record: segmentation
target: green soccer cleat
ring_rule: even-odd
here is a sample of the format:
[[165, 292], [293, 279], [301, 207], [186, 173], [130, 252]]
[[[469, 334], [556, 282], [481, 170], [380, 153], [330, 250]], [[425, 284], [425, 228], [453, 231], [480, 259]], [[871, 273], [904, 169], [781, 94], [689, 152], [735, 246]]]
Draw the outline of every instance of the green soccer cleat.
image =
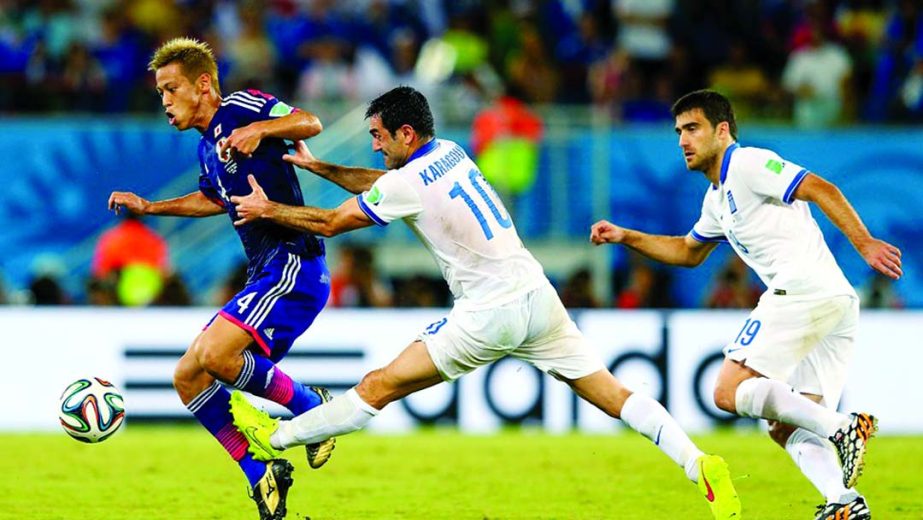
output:
[[286, 500], [288, 491], [293, 483], [292, 473], [294, 469], [291, 463], [284, 459], [268, 460], [265, 475], [252, 487], [251, 497], [257, 504], [260, 520], [281, 520], [285, 518], [286, 512]]
[[850, 424], [839, 430], [829, 438], [836, 448], [843, 469], [843, 485], [848, 489], [855, 487], [856, 483], [864, 468], [864, 459], [868, 442], [878, 429], [877, 420], [874, 416], [863, 413], [852, 413]]
[[698, 487], [706, 499], [716, 520], [735, 519], [741, 519], [741, 503], [731, 480], [727, 464], [724, 459], [716, 455], [703, 455], [697, 461], [699, 472]]
[[[309, 466], [314, 469], [319, 468], [326, 463], [329, 459], [335, 446], [335, 438], [332, 437], [318, 443], [310, 444], [305, 446], [307, 459]], [[321, 399], [321, 404], [329, 402], [332, 398], [330, 393], [326, 388], [313, 386], [309, 388], [317, 393]]]
[[232, 394], [230, 400], [230, 409], [235, 427], [245, 436], [249, 445], [248, 450], [255, 460], [268, 462], [279, 458], [283, 450], [278, 450], [271, 445], [270, 438], [278, 427], [279, 420], [271, 417], [264, 411], [258, 409], [252, 405], [240, 391], [235, 390]]

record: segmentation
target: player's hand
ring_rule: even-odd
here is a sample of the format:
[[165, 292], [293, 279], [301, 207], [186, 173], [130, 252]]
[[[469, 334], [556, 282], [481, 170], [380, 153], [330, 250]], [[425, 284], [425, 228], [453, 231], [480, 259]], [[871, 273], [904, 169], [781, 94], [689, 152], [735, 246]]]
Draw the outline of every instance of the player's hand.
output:
[[243, 127], [234, 129], [228, 138], [222, 142], [219, 152], [221, 157], [225, 157], [229, 150], [237, 155], [249, 158], [258, 147], [263, 137], [263, 134], [258, 122]]
[[238, 219], [234, 221], [234, 226], [240, 226], [261, 218], [265, 218], [271, 209], [273, 204], [267, 197], [264, 191], [258, 183], [252, 174], [248, 176], [248, 181], [253, 190], [249, 195], [243, 196], [231, 196], [230, 200], [235, 206]]
[[900, 278], [903, 274], [902, 270], [901, 253], [900, 249], [886, 242], [873, 238], [871, 238], [859, 246], [858, 250], [865, 260], [872, 268], [890, 278], [896, 280]]
[[592, 225], [591, 229], [590, 240], [593, 244], [598, 245], [606, 243], [619, 243], [623, 241], [626, 233], [624, 229], [605, 220], [601, 220]]
[[124, 210], [136, 215], [144, 215], [151, 202], [131, 192], [120, 192], [116, 191], [111, 193], [108, 202], [108, 209], [118, 214]]
[[312, 165], [316, 163], [317, 160], [303, 140], [295, 142], [296, 150], [294, 155], [288, 154], [283, 155], [282, 159], [304, 169], [313, 171]]

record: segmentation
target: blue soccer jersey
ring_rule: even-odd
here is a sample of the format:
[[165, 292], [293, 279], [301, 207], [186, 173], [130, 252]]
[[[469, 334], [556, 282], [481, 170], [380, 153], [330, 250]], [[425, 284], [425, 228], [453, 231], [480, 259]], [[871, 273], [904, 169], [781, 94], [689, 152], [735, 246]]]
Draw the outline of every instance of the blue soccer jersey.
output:
[[[288, 150], [285, 141], [278, 138], [264, 138], [251, 157], [244, 157], [227, 152], [223, 157], [219, 156], [220, 146], [236, 128], [242, 128], [254, 122], [285, 116], [296, 110], [268, 94], [255, 90], [234, 92], [223, 99], [209, 126], [203, 134], [198, 149], [201, 170], [198, 187], [202, 193], [225, 208], [232, 222], [238, 218], [234, 205], [230, 201], [230, 196], [244, 196], [252, 192], [246, 176], [253, 174], [270, 200], [297, 206], [303, 205], [303, 196], [293, 166], [280, 158]], [[235, 227], [249, 261], [248, 273], [251, 278], [274, 257], [282, 252], [305, 256], [318, 256], [323, 254], [323, 242], [314, 236], [268, 222], [258, 221]]]
[[[218, 314], [250, 333], [261, 351], [273, 361], [278, 361], [287, 353], [293, 343], [311, 324], [324, 306], [329, 295], [329, 273], [325, 264], [323, 241], [314, 236], [262, 220], [235, 227], [249, 260], [247, 285], [226, 304]], [[263, 139], [250, 158], [227, 153], [219, 157], [220, 146], [236, 128], [242, 128], [254, 122], [285, 116], [295, 110], [272, 96], [256, 90], [237, 91], [225, 97], [201, 139], [198, 151], [201, 167], [199, 187], [202, 193], [225, 208], [232, 222], [239, 218], [229, 197], [247, 195], [253, 192], [246, 176], [253, 174], [271, 200], [291, 205], [303, 205], [303, 196], [293, 166], [280, 158], [288, 151], [284, 140], [276, 138]]]

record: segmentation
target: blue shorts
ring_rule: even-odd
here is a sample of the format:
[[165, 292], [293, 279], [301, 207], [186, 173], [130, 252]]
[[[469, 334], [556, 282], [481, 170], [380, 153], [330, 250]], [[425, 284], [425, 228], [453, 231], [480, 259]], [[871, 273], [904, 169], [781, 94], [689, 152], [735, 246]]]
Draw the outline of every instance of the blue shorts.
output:
[[263, 353], [274, 362], [281, 360], [287, 353], [296, 339], [308, 329], [327, 302], [330, 291], [330, 277], [323, 255], [315, 257], [306, 257], [286, 252], [281, 252], [217, 313], [249, 333]]

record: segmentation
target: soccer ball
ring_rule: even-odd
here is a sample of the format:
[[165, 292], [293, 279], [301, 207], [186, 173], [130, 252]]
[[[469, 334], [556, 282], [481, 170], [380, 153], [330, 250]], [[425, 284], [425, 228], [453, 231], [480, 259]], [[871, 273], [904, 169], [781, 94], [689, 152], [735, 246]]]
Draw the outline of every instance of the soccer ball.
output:
[[108, 381], [94, 377], [76, 380], [65, 389], [60, 398], [59, 419], [64, 431], [78, 441], [89, 443], [98, 443], [110, 437], [120, 428], [125, 416], [123, 398], [117, 388]]

